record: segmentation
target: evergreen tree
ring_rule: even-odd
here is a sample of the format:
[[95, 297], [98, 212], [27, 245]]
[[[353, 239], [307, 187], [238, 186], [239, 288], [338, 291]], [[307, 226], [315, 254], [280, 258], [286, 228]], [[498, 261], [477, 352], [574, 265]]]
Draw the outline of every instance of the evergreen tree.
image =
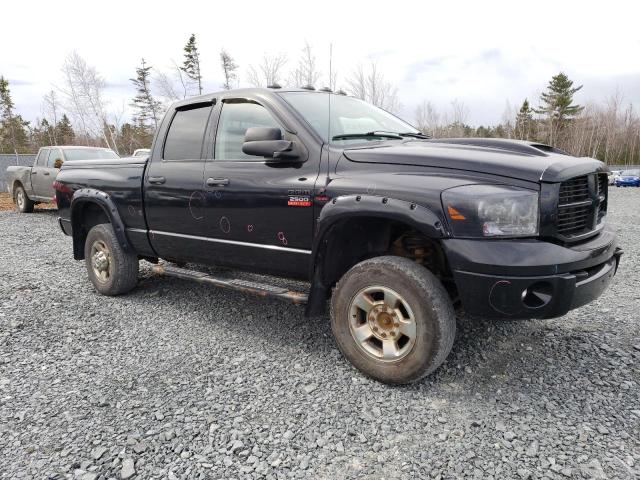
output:
[[179, 68], [186, 74], [189, 79], [197, 84], [199, 94], [202, 94], [202, 80], [200, 68], [199, 54], [197, 47], [195, 34], [192, 34], [184, 48], [184, 59], [183, 66]]
[[17, 153], [29, 151], [28, 142], [28, 134], [26, 128], [30, 123], [25, 121], [20, 116], [13, 113], [14, 105], [12, 100], [8, 82], [4, 77], [0, 76], [0, 150], [9, 153]]
[[56, 128], [57, 137], [60, 145], [73, 145], [75, 138], [75, 133], [69, 120], [66, 114], [63, 114], [61, 120], [57, 123]]
[[135, 117], [141, 126], [147, 127], [148, 123], [152, 123], [154, 130], [157, 129], [160, 109], [160, 102], [154, 99], [150, 89], [150, 76], [151, 66], [147, 66], [142, 57], [140, 67], [136, 68], [137, 77], [130, 80], [136, 88], [137, 93], [131, 104], [137, 110]]
[[545, 116], [547, 123], [547, 139], [550, 144], [557, 144], [561, 139], [563, 131], [574, 118], [581, 113], [584, 108], [583, 106], [573, 104], [573, 95], [581, 89], [582, 85], [578, 87], [573, 87], [573, 82], [561, 71], [558, 75], [553, 76], [547, 87], [547, 90], [541, 94], [541, 105], [534, 111]]
[[533, 116], [533, 112], [527, 99], [526, 98], [516, 116], [515, 125], [515, 135], [517, 139], [524, 140], [532, 140], [534, 123]]
[[226, 50], [222, 49], [220, 54], [221, 62], [222, 67], [225, 79], [223, 86], [224, 89], [229, 90], [232, 88], [232, 83], [237, 77], [236, 71], [238, 67], [234, 60], [228, 53]]
[[31, 145], [34, 150], [36, 150], [44, 146], [56, 145], [55, 140], [55, 132], [54, 127], [45, 119], [40, 120], [36, 120], [36, 126], [30, 131], [31, 137]]

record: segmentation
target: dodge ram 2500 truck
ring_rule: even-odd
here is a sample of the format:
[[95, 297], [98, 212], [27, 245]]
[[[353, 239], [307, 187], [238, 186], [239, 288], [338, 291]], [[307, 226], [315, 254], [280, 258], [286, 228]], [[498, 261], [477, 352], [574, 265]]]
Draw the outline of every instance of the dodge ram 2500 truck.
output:
[[[454, 306], [459, 303], [471, 314], [502, 318], [556, 318], [595, 299], [605, 290], [616, 271], [621, 253], [613, 230], [607, 224], [607, 173], [602, 162], [588, 158], [576, 158], [549, 146], [530, 142], [489, 139], [429, 139], [405, 122], [361, 100], [330, 92], [271, 88], [228, 91], [191, 98], [172, 105], [158, 128], [149, 158], [65, 162], [55, 184], [62, 231], [73, 238], [74, 259], [85, 260], [89, 278], [100, 293], [117, 296], [135, 287], [140, 258], [154, 263], [158, 273], [307, 304], [307, 315], [322, 314], [331, 298], [331, 325], [339, 350], [362, 372], [385, 383], [410, 383], [434, 371], [446, 358], [453, 344], [456, 326]], [[220, 266], [309, 281], [307, 293], [207, 273], [197, 264]]]
[[75, 146], [52, 146], [40, 148], [35, 160], [33, 166], [11, 166], [7, 168], [6, 178], [7, 188], [12, 197], [19, 212], [24, 213], [29, 213], [33, 211], [35, 205], [42, 202], [49, 202], [54, 199], [55, 192], [53, 185], [60, 168], [66, 160], [91, 159], [108, 159], [119, 158], [117, 154], [110, 149], [93, 147]]

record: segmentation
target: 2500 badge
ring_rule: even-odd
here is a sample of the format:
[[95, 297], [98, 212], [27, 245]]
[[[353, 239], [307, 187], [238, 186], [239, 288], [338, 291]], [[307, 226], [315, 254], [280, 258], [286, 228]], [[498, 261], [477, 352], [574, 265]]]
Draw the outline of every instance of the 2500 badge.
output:
[[310, 207], [312, 204], [310, 197], [311, 192], [307, 189], [289, 189], [288, 192], [289, 198], [288, 202], [288, 206], [303, 207]]

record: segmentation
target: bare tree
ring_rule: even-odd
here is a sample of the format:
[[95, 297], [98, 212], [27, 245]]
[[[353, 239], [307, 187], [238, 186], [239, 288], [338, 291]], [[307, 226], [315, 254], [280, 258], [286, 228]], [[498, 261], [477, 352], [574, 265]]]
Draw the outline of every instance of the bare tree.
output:
[[43, 98], [42, 109], [43, 118], [51, 125], [50, 134], [50, 141], [52, 145], [58, 145], [58, 141], [57, 128], [61, 107], [59, 103], [58, 97], [55, 91], [51, 90], [48, 94], [45, 94]]
[[153, 79], [155, 85], [158, 93], [158, 96], [162, 99], [164, 103], [170, 103], [185, 98], [180, 96], [175, 86], [175, 83], [171, 77], [166, 72], [162, 72], [158, 71], [155, 75]]
[[503, 126], [506, 138], [510, 139], [514, 137], [515, 126], [514, 121], [516, 113], [508, 100], [506, 100], [505, 108], [502, 115], [501, 124]]
[[189, 80], [184, 73], [181, 67], [173, 60], [172, 61], [171, 72], [158, 71], [154, 77], [154, 83], [160, 97], [165, 105], [183, 99], [187, 98], [190, 84]]
[[316, 59], [311, 46], [306, 40], [296, 67], [291, 73], [289, 83], [289, 85], [293, 87], [312, 86], [317, 86], [321, 76], [321, 72], [317, 69]]
[[255, 87], [268, 86], [279, 84], [283, 76], [283, 70], [287, 62], [287, 56], [281, 53], [272, 55], [266, 54], [262, 58], [261, 62], [258, 66], [250, 65], [247, 71], [247, 79], [250, 84]]
[[328, 87], [333, 91], [337, 91], [338, 77], [338, 73], [339, 72], [334, 69], [329, 75], [329, 83]]
[[84, 59], [74, 51], [66, 57], [62, 70], [65, 85], [59, 89], [65, 101], [66, 108], [74, 118], [85, 136], [102, 138], [107, 147], [118, 151], [114, 133], [104, 127], [109, 124], [104, 96], [105, 80], [93, 66], [88, 65]]
[[387, 81], [379, 70], [376, 63], [372, 62], [366, 70], [361, 63], [354, 71], [349, 79], [347, 79], [347, 85], [353, 96], [369, 102], [379, 107], [391, 112], [395, 112], [399, 111], [401, 106], [397, 94], [397, 88]]
[[440, 116], [431, 102], [424, 100], [415, 108], [415, 115], [414, 119], [416, 127], [423, 133], [436, 137], [438, 136], [440, 126]]
[[224, 75], [225, 81], [223, 85], [223, 89], [230, 90], [233, 84], [237, 78], [237, 72], [238, 66], [235, 61], [227, 51], [223, 48], [220, 53], [221, 65]]

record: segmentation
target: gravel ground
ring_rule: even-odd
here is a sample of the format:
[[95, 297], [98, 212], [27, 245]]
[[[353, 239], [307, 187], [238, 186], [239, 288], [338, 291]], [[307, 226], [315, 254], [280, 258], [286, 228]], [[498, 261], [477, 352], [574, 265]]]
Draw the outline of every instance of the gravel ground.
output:
[[29, 216], [0, 211], [0, 383], [0, 478], [286, 478], [476, 478], [515, 479], [538, 478], [640, 478], [640, 277], [635, 273], [640, 261], [635, 245], [640, 241], [640, 189], [612, 190], [609, 220], [619, 226], [626, 253], [615, 282], [599, 301], [557, 320], [497, 322], [461, 317], [454, 352], [436, 374], [413, 386], [391, 388], [366, 379], [342, 359], [331, 336], [327, 318], [306, 320], [300, 307], [176, 280], [154, 278], [145, 265], [138, 288], [128, 296], [109, 298], [96, 295], [87, 279], [83, 263], [71, 260], [71, 240], [58, 231], [55, 212], [39, 211]]
[[[15, 211], [16, 208], [11, 195], [7, 192], [0, 192], [0, 211]], [[36, 209], [51, 209], [55, 208], [55, 204], [51, 203], [43, 203], [35, 206]]]

